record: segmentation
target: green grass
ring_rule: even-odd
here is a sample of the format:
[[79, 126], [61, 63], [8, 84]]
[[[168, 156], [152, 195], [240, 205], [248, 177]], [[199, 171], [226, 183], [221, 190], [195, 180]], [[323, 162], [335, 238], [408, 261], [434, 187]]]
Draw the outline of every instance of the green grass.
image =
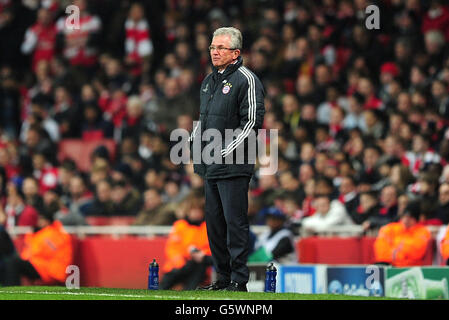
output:
[[90, 288], [70, 289], [63, 287], [49, 287], [31, 286], [29, 287], [4, 287], [0, 288], [0, 300], [397, 300], [395, 299], [380, 297], [363, 297], [343, 295], [323, 294], [306, 294], [286, 293], [234, 292], [174, 291], [173, 290], [161, 291], [163, 290], [154, 291], [135, 289]]

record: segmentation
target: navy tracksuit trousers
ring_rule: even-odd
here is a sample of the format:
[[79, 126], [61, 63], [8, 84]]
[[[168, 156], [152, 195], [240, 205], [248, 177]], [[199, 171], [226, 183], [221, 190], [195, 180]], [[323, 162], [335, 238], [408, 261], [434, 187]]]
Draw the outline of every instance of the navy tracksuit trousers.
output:
[[240, 176], [222, 179], [205, 179], [205, 216], [209, 243], [212, 254], [213, 265], [217, 273], [217, 280], [232, 281], [243, 284], [248, 282], [249, 272], [247, 265], [247, 261], [249, 252], [249, 224], [247, 212], [248, 212], [248, 197], [249, 183], [251, 178], [247, 176]]

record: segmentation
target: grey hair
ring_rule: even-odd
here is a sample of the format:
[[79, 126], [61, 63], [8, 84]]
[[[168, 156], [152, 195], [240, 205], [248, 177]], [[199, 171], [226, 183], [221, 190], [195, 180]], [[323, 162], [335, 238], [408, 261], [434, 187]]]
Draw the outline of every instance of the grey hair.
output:
[[216, 29], [213, 34], [213, 38], [214, 37], [222, 35], [229, 35], [231, 39], [231, 44], [230, 44], [233, 49], [242, 49], [242, 41], [243, 43], [242, 37], [243, 39], [241, 32], [237, 28], [231, 27], [222, 27], [217, 29]]

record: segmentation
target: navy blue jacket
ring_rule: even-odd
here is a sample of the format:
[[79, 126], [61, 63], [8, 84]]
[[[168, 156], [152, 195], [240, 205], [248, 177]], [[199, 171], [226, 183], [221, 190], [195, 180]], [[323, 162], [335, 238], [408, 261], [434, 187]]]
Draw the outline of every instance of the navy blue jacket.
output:
[[[245, 151], [243, 161], [237, 163], [236, 152], [243, 150], [248, 150], [248, 137], [257, 136], [257, 130], [262, 128], [265, 111], [264, 102], [265, 91], [261, 82], [256, 75], [243, 65], [243, 61], [240, 56], [236, 63], [228, 66], [222, 74], [215, 68], [203, 81], [200, 91], [200, 115], [199, 120], [190, 137], [192, 154], [194, 162], [194, 172], [206, 179], [219, 179], [237, 176], [251, 176], [254, 172], [254, 164], [255, 158], [249, 159], [249, 152]], [[216, 129], [221, 133], [220, 150], [220, 160], [208, 164], [204, 163], [203, 157], [198, 157], [198, 146], [201, 146], [201, 152], [209, 143], [209, 148], [214, 145], [209, 141], [203, 141], [202, 135], [206, 130], [212, 128]], [[225, 129], [241, 129], [232, 136], [226, 135]], [[208, 149], [211, 156], [215, 156], [215, 150]], [[234, 161], [229, 165], [229, 157]], [[198, 159], [195, 159], [195, 152]]]

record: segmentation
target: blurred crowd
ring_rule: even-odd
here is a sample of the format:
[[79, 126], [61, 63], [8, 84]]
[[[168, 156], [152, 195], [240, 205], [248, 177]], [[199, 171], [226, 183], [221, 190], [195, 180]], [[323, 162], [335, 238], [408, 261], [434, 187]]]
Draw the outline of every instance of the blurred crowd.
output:
[[[164, 1], [64, 0], [0, 0], [0, 225], [34, 225], [40, 212], [50, 212], [65, 225], [86, 225], [90, 216], [128, 216], [137, 225], [170, 225], [186, 216], [185, 201], [202, 195], [203, 180], [193, 172], [192, 164], [177, 165], [170, 161], [170, 132], [177, 127], [192, 131], [193, 121], [198, 119], [199, 86], [211, 69], [208, 49], [214, 29], [223, 26], [235, 26], [243, 32], [243, 62], [262, 79], [266, 92], [264, 129], [278, 129], [277, 141], [269, 141], [269, 135], [262, 137], [266, 143], [273, 143], [279, 150], [278, 171], [273, 175], [261, 175], [258, 168], [251, 182], [248, 213], [252, 225], [265, 225], [267, 215], [281, 216], [284, 226], [301, 226], [316, 234], [336, 225], [362, 225], [364, 230], [377, 229], [386, 224], [398, 220], [409, 202], [420, 202], [420, 221], [424, 224], [440, 225], [449, 223], [449, 59], [447, 41], [449, 37], [449, 8], [444, 1], [393, 0], [385, 1], [349, 0], [294, 1], [254, 0], [168, 0]], [[70, 138], [92, 141], [112, 138], [118, 146], [115, 156], [103, 145], [91, 154], [91, 170], [82, 172], [74, 159], [58, 159], [58, 143]], [[365, 8], [372, 3], [380, 8], [380, 30], [367, 30]], [[65, 8], [71, 3], [80, 9], [79, 30], [67, 27]]]

